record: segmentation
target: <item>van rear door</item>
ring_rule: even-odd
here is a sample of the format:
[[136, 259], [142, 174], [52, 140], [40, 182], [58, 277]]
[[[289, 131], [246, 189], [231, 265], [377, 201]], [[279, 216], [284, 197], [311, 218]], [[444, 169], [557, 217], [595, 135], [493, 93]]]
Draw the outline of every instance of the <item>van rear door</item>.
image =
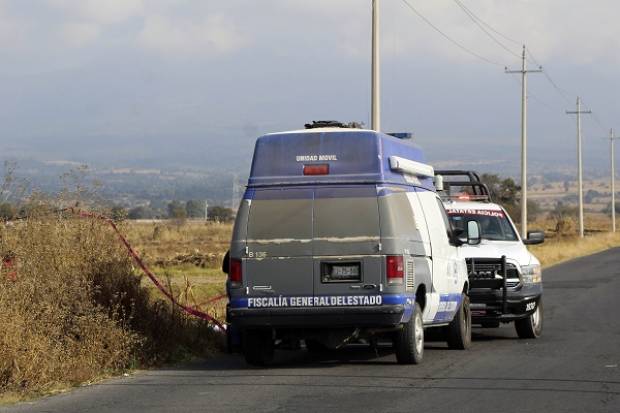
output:
[[244, 275], [246, 285], [250, 296], [313, 295], [313, 270], [312, 247], [313, 230], [312, 226], [313, 214], [313, 189], [286, 188], [284, 189], [264, 189], [256, 190], [250, 206], [247, 235], [247, 256]]
[[357, 185], [348, 187], [332, 186], [315, 189], [314, 210], [314, 238], [313, 242], [314, 264], [314, 286], [315, 296], [342, 295], [377, 294], [381, 283], [383, 266], [383, 260], [379, 255], [380, 230], [377, 191], [374, 185]]

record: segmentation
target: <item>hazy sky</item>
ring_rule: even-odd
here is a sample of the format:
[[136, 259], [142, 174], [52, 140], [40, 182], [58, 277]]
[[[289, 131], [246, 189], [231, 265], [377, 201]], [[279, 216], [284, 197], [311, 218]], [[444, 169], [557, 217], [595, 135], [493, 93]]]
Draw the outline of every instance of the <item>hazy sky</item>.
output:
[[[70, 138], [86, 144], [108, 138], [117, 145], [150, 145], [162, 141], [183, 143], [198, 139], [206, 152], [221, 153], [251, 146], [254, 137], [262, 133], [300, 127], [312, 119], [369, 120], [370, 0], [0, 0], [0, 150], [7, 153], [24, 142], [71, 153], [80, 149], [65, 142]], [[434, 159], [452, 159], [451, 145], [469, 143], [473, 159], [480, 144], [512, 159], [519, 142], [520, 89], [518, 76], [504, 74], [504, 65], [518, 68], [519, 45], [495, 34], [511, 53], [496, 44], [451, 0], [408, 0], [435, 25], [469, 49], [498, 64], [487, 63], [463, 52], [428, 26], [399, 0], [381, 0], [382, 20], [383, 129], [414, 132], [419, 142], [430, 150]], [[581, 94], [602, 125], [585, 118], [586, 158], [602, 162], [607, 153], [605, 142], [598, 138], [610, 127], [619, 127], [620, 3], [610, 0], [460, 0], [483, 20], [510, 38], [525, 43], [559, 86], [567, 90], [570, 106], [542, 75], [530, 75], [530, 91], [539, 99], [530, 101], [531, 159], [540, 161], [553, 154], [571, 163], [574, 157], [575, 123], [563, 110], [573, 109], [576, 93]]]

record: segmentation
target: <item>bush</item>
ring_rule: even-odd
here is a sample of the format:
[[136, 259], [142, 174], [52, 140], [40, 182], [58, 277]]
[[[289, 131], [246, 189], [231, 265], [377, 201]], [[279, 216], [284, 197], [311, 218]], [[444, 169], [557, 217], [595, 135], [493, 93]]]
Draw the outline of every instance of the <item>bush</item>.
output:
[[185, 206], [186, 212], [186, 216], [190, 218], [204, 218], [205, 214], [205, 201], [193, 200], [188, 200]]
[[[609, 214], [611, 213], [611, 209], [612, 203], [610, 202], [609, 201], [603, 211], [604, 214]], [[615, 209], [616, 213], [620, 213], [620, 202], [616, 202], [615, 205]]]
[[7, 203], [3, 203], [1, 204], [0, 205], [0, 220], [10, 220], [14, 218], [16, 213], [15, 209], [11, 204]]
[[120, 206], [113, 206], [110, 212], [110, 216], [113, 220], [117, 221], [126, 219], [128, 216], [128, 211], [124, 208]]
[[25, 220], [0, 226], [0, 254], [5, 264], [0, 272], [0, 392], [42, 392], [58, 386], [72, 385], [135, 366], [147, 366], [178, 358], [180, 354], [203, 354], [213, 348], [214, 334], [203, 321], [186, 316], [168, 302], [152, 299], [134, 271], [127, 252], [104, 222], [93, 219], [81, 219], [55, 214], [44, 208], [33, 208], [34, 213]]
[[144, 206], [139, 206], [129, 210], [128, 214], [128, 218], [131, 219], [153, 219], [155, 215], [151, 208]]
[[209, 219], [214, 220], [218, 222], [231, 222], [234, 218], [234, 213], [232, 209], [219, 206], [214, 206], [208, 208]]
[[555, 206], [554, 210], [549, 213], [549, 219], [553, 222], [555, 231], [558, 236], [574, 235], [576, 228], [576, 218], [578, 214], [578, 207], [569, 205], [559, 202]]

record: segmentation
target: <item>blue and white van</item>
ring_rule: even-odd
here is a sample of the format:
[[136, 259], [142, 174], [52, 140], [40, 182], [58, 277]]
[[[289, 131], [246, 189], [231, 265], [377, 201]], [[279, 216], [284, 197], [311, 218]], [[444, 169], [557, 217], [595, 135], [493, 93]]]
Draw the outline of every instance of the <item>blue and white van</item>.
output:
[[[270, 134], [258, 138], [246, 191], [237, 214], [229, 255], [224, 265], [228, 274], [227, 288], [229, 299], [227, 318], [229, 334], [241, 336], [241, 347], [248, 363], [262, 365], [270, 362], [276, 348], [303, 342], [308, 349], [337, 348], [349, 343], [387, 337], [393, 340], [397, 360], [401, 363], [419, 363], [423, 358], [424, 328], [443, 327], [449, 347], [466, 349], [471, 343], [471, 317], [469, 308], [467, 267], [458, 247], [464, 242], [454, 236], [446, 212], [433, 184], [434, 168], [424, 163], [423, 154], [411, 141], [368, 130], [336, 128], [323, 128]], [[467, 243], [479, 243], [477, 222], [471, 221]]]

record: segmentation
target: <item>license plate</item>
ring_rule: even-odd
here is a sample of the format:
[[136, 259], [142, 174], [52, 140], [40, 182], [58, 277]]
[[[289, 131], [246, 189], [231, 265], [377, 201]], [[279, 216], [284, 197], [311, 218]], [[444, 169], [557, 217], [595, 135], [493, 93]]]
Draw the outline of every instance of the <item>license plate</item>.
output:
[[322, 263], [322, 282], [357, 282], [361, 281], [361, 267], [360, 263]]

